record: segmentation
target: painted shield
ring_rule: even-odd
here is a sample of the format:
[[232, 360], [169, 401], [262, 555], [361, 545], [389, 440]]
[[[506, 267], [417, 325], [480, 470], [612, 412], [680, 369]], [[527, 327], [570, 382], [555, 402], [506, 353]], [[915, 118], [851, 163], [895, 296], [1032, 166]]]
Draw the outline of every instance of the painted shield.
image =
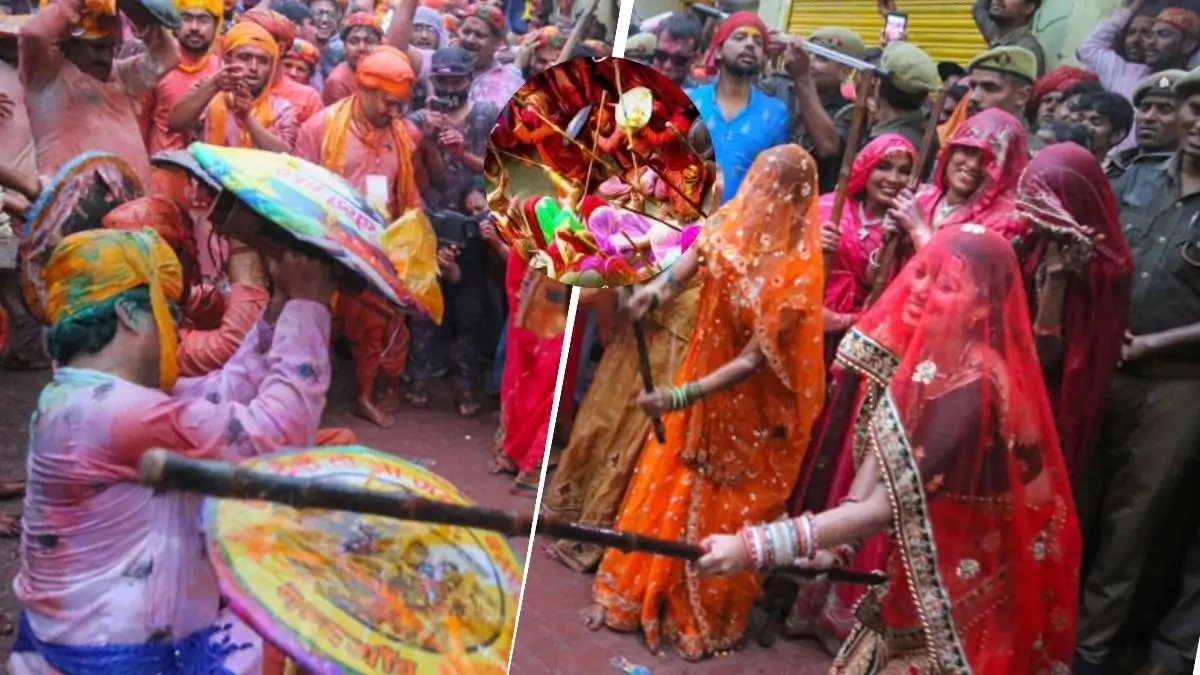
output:
[[17, 262], [23, 299], [33, 316], [43, 323], [48, 323], [45, 307], [48, 289], [41, 273], [58, 243], [71, 234], [100, 227], [103, 217], [119, 205], [144, 196], [144, 189], [134, 169], [126, 162], [115, 155], [97, 152], [89, 152], [80, 155], [66, 164], [54, 175], [30, 210], [21, 235]]
[[[299, 510], [277, 504], [208, 498], [202, 511], [209, 556], [230, 608], [305, 669], [322, 675], [396, 673], [435, 675], [452, 672], [503, 675], [512, 646], [522, 566], [506, 538], [490, 532], [335, 511]], [[459, 504], [472, 503], [449, 482], [411, 462], [363, 447], [351, 446], [287, 451], [250, 460], [241, 465], [253, 470], [321, 481], [332, 481], [378, 491], [393, 491]]]
[[178, 169], [183, 171], [200, 181], [213, 190], [219, 192], [222, 188], [221, 184], [205, 171], [191, 154], [185, 150], [166, 150], [155, 153], [150, 159], [152, 167], [166, 167]]
[[229, 148], [193, 142], [189, 151], [203, 170], [256, 213], [301, 241], [315, 246], [364, 280], [387, 301], [401, 308], [411, 308], [428, 313], [428, 309], [413, 297], [380, 243], [380, 237], [387, 227], [383, 218], [350, 183], [322, 167], [293, 156], [253, 149]]

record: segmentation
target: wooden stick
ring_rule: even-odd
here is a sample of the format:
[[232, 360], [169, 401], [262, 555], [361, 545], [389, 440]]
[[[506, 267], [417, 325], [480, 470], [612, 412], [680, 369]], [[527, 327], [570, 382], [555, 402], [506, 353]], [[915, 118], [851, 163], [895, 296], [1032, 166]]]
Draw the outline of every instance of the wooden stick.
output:
[[[639, 368], [645, 392], [650, 394], [655, 390], [652, 371], [644, 326], [641, 321], [634, 321], [632, 327], [634, 332], [638, 356]], [[665, 428], [660, 417], [654, 415], [651, 419], [656, 440], [661, 444], [666, 442]]]
[[[334, 510], [406, 520], [487, 530], [511, 537], [530, 537], [533, 529], [533, 514], [502, 511], [485, 507], [440, 502], [393, 491], [368, 490], [348, 485], [248, 470], [227, 462], [191, 459], [165, 450], [149, 450], [140, 461], [139, 483], [160, 490], [174, 490], [218, 497], [272, 502], [299, 509], [306, 508]], [[629, 552], [641, 552], [694, 561], [706, 553], [699, 545], [653, 538], [630, 532], [625, 532], [564, 521], [543, 514], [538, 520], [537, 534], [574, 540]], [[826, 577], [831, 581], [867, 584], [883, 583], [887, 577], [842, 570], [820, 571], [793, 567], [777, 568], [774, 573], [796, 575], [807, 578]]]
[[571, 54], [583, 39], [583, 32], [592, 19], [598, 7], [600, 0], [591, 0], [591, 1], [573, 28], [571, 33], [563, 47], [555, 65], [563, 63], [571, 58]]
[[[874, 83], [874, 77], [872, 71], [860, 71], [853, 112], [852, 122], [849, 130], [845, 149], [840, 167], [838, 180], [830, 216], [830, 221], [840, 226], [848, 189], [848, 183], [855, 158], [858, 154], [861, 136], [866, 123], [868, 111], [867, 101]], [[833, 252], [823, 252], [825, 270], [827, 275], [832, 266]]]
[[[931, 112], [929, 121], [923, 137], [917, 160], [910, 175], [907, 188], [911, 191], [915, 190], [920, 183], [924, 169], [933, 150], [933, 144], [936, 139], [937, 123], [948, 99], [949, 87], [944, 86], [939, 93]], [[873, 305], [885, 288], [892, 271], [896, 249], [901, 238], [900, 232], [888, 235], [879, 259], [872, 285], [871, 293], [868, 300], [868, 306]]]

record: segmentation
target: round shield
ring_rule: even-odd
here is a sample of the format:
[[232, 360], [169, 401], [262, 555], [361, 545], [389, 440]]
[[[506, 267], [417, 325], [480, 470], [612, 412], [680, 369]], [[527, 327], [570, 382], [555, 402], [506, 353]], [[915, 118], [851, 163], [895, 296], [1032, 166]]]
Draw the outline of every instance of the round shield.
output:
[[[264, 637], [313, 673], [404, 673], [434, 675], [449, 672], [504, 674], [512, 644], [522, 567], [511, 545], [500, 535], [483, 531], [334, 511], [298, 510], [283, 505], [209, 498], [202, 509], [209, 558], [232, 609]], [[296, 450], [250, 459], [245, 468], [318, 481], [332, 481], [377, 491], [393, 491], [458, 504], [471, 503], [452, 484], [423, 468], [391, 455], [356, 446]]]
[[427, 311], [409, 292], [379, 242], [385, 227], [383, 218], [354, 187], [342, 178], [319, 166], [293, 156], [252, 149], [232, 148], [194, 143], [188, 149], [204, 171], [259, 215], [301, 241], [316, 246], [342, 265], [362, 278], [387, 301], [402, 308], [412, 307]]
[[182, 170], [203, 183], [211, 189], [218, 192], [222, 189], [221, 184], [205, 171], [191, 154], [185, 150], [166, 150], [155, 153], [150, 159], [152, 166], [176, 168]]
[[87, 152], [68, 162], [54, 175], [30, 210], [21, 234], [17, 262], [23, 299], [34, 317], [43, 323], [48, 323], [45, 307], [47, 288], [41, 274], [58, 242], [71, 234], [100, 227], [103, 217], [119, 205], [144, 196], [144, 189], [134, 169], [126, 162], [115, 155], [98, 152]]

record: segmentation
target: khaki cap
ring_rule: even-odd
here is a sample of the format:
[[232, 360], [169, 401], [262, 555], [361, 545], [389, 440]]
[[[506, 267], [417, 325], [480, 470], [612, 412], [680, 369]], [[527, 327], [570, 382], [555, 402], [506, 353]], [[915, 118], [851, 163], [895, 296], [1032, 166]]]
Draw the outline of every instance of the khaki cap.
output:
[[627, 38], [625, 53], [625, 58], [638, 59], [647, 59], [652, 58], [657, 46], [657, 40], [655, 34], [645, 33], [640, 33]]
[[1038, 72], [1037, 59], [1033, 52], [1018, 46], [1000, 46], [986, 51], [975, 57], [968, 66], [968, 72], [976, 70], [988, 70], [1014, 76], [1025, 80], [1031, 85], [1035, 83], [1038, 78]]
[[1175, 87], [1178, 81], [1187, 75], [1187, 71], [1181, 70], [1166, 70], [1152, 74], [1144, 79], [1137, 85], [1132, 98], [1134, 105], [1138, 105], [1143, 97], [1153, 94], [1176, 96]]
[[880, 66], [888, 72], [888, 78], [892, 85], [906, 92], [914, 94], [928, 93], [939, 90], [942, 85], [935, 62], [926, 52], [910, 42], [891, 42], [884, 50], [880, 60]]
[[1174, 86], [1175, 94], [1181, 98], [1190, 96], [1200, 91], [1200, 67], [1190, 71], [1176, 80]]
[[809, 41], [834, 50], [844, 55], [863, 60], [866, 52], [866, 47], [864, 42], [858, 34], [848, 28], [832, 26], [818, 29], [812, 32], [808, 39]]

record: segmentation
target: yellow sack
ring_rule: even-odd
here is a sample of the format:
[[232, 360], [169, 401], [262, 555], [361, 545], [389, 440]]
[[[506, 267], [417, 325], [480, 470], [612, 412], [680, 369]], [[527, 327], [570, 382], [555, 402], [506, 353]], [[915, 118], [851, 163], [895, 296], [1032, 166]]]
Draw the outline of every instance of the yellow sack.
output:
[[421, 306], [426, 309], [433, 321], [440, 325], [444, 311], [444, 302], [438, 281], [439, 273], [437, 262], [437, 239], [432, 227], [423, 211], [409, 208], [402, 217], [390, 225], [380, 236], [380, 244], [394, 266], [401, 281]]

